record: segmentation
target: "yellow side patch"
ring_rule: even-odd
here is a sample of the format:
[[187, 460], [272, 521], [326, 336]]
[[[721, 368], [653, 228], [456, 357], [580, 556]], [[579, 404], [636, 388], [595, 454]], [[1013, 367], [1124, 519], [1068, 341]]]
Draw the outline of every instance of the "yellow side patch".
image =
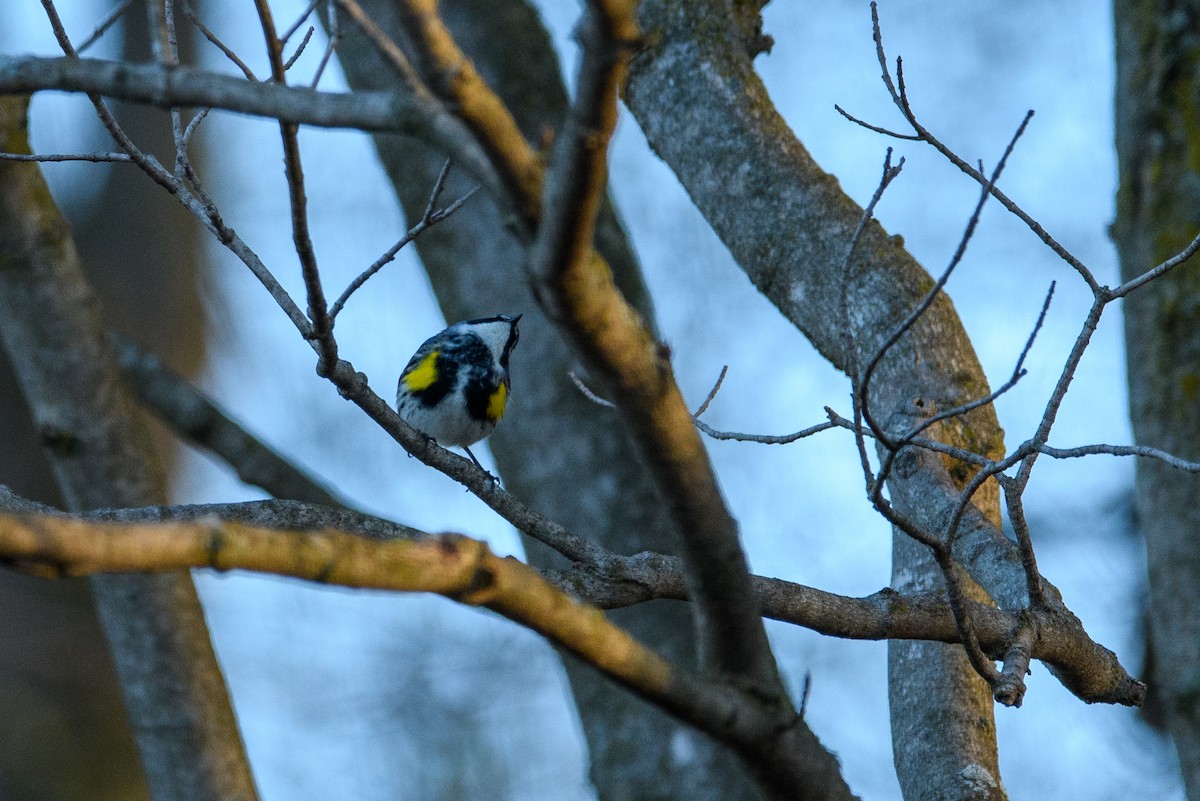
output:
[[507, 384], [501, 383], [488, 399], [487, 416], [488, 420], [495, 422], [502, 418], [505, 412], [508, 389]]
[[426, 389], [435, 383], [438, 379], [438, 372], [436, 364], [439, 351], [434, 349], [412, 368], [402, 376], [402, 380], [408, 390], [412, 392], [418, 392]]

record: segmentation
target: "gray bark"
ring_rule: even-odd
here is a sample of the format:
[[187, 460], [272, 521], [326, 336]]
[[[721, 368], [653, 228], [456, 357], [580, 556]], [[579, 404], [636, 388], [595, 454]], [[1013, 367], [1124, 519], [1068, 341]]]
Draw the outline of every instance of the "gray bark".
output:
[[[1115, 4], [1117, 57], [1116, 130], [1120, 182], [1114, 231], [1124, 280], [1131, 278], [1180, 251], [1200, 227], [1200, 129], [1196, 128], [1200, 90], [1200, 3], [1185, 0], [1119, 0]], [[1176, 746], [1189, 799], [1200, 801], [1200, 592], [1200, 542], [1200, 476], [1177, 471], [1153, 460], [1138, 460], [1136, 478], [1137, 521], [1146, 541], [1150, 587], [1150, 639], [1154, 655], [1151, 689], [1157, 695]], [[1196, 461], [1200, 453], [1200, 268], [1191, 262], [1133, 293], [1124, 301], [1131, 413], [1136, 441]]]
[[[12, 361], [69, 509], [77, 510], [158, 502], [166, 495], [163, 477], [103, 338], [96, 300], [84, 277], [66, 224], [59, 214], [36, 165], [0, 163], [0, 335]], [[91, 588], [114, 656], [150, 791], [155, 801], [257, 798], [221, 673], [217, 665], [194, 586], [186, 573], [155, 576], [115, 575], [92, 579]], [[27, 152], [24, 100], [10, 97], [0, 103], [0, 140], [8, 152]]]
[[[571, 351], [532, 301], [524, 272], [526, 249], [506, 231], [504, 217], [488, 199], [478, 196], [451, 219], [424, 234], [416, 244], [448, 321], [502, 312], [523, 313], [521, 342], [513, 360], [513, 391], [508, 414], [489, 441], [505, 484], [531, 507], [618, 552], [678, 551], [669, 518], [613, 413], [584, 398], [566, 375], [579, 367]], [[758, 792], [730, 752], [605, 681], [589, 668], [567, 659], [565, 665], [589, 745], [592, 781], [602, 799], [758, 799]], [[510, 107], [529, 139], [536, 141], [559, 125], [568, 105], [556, 57], [540, 19], [525, 3], [452, 0], [440, 4], [440, 13], [478, 69]], [[668, 602], [655, 602], [611, 613], [614, 621], [671, 659], [694, 665], [696, 647], [689, 607]], [[410, 219], [420, 214], [445, 156], [413, 140], [383, 135], [375, 137], [380, 156]], [[624, 294], [652, 324], [652, 313], [637, 263], [610, 205], [602, 214], [596, 240]], [[392, 77], [369, 44], [351, 33], [337, 51], [349, 81], [356, 90], [388, 88]], [[386, 0], [363, 3], [376, 22], [398, 40], [404, 39]], [[561, 557], [526, 539], [530, 563], [542, 568], [562, 565]], [[464, 191], [470, 184], [452, 179], [448, 196]]]
[[[754, 283], [837, 367], [847, 366], [838, 298], [845, 252], [862, 212], [812, 160], [774, 108], [751, 64], [763, 45], [756, 5], [708, 0], [668, 3], [649, 0], [639, 10], [650, 45], [635, 57], [625, 98], [654, 151], [672, 167], [695, 203]], [[906, 799], [1005, 798], [999, 777], [991, 697], [956, 650], [938, 644], [893, 644], [889, 675], [893, 709], [893, 743]], [[911, 420], [914, 397], [944, 409], [987, 393], [986, 379], [949, 300], [942, 296], [886, 359], [871, 385], [876, 416], [891, 428]], [[932, 280], [899, 243], [873, 222], [861, 242], [850, 287], [850, 306], [860, 363], [915, 305]], [[983, 512], [965, 537], [978, 557], [968, 566], [986, 586], [1003, 585], [1007, 601], [1023, 602], [1023, 579], [1016, 555], [1000, 534], [996, 488], [988, 487], [975, 500]], [[933, 470], [906, 471], [893, 480], [891, 491], [899, 509], [935, 530], [952, 490], [970, 477], [937, 464]], [[942, 435], [992, 456], [1002, 451], [1002, 433], [990, 407], [968, 416]], [[894, 572], [903, 588], [930, 581], [931, 571], [908, 542], [896, 541]]]

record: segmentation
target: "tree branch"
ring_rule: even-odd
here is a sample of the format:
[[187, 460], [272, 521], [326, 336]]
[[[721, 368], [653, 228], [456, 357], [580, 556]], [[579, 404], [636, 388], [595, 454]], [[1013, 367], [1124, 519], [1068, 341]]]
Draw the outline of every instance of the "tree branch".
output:
[[617, 119], [617, 95], [637, 33], [633, 2], [590, 2], [579, 33], [584, 55], [577, 83], [577, 95], [563, 130], [558, 133], [546, 182], [542, 216], [531, 256], [531, 270], [552, 316], [570, 335], [586, 361], [603, 380], [632, 430], [670, 508], [680, 534], [697, 611], [703, 663], [723, 675], [753, 682], [765, 692], [784, 694], [750, 586], [748, 569], [737, 538], [736, 525], [722, 502], [720, 489], [690, 413], [673, 378], [667, 349], [656, 341], [613, 284], [607, 266], [593, 248], [594, 223], [607, 178], [607, 146]]
[[196, 106], [216, 108], [286, 122], [333, 128], [350, 128], [367, 131], [387, 131], [419, 135], [429, 135], [426, 110], [408, 94], [400, 92], [364, 92], [356, 93], [322, 92], [267, 83], [254, 83], [240, 78], [186, 67], [108, 61], [99, 59], [0, 55], [0, 93], [27, 93], [50, 90], [90, 93], [125, 101], [151, 104], [162, 108]]
[[4, 513], [0, 515], [0, 557], [12, 568], [43, 577], [113, 573], [177, 571], [193, 568], [265, 572], [323, 583], [387, 590], [438, 593], [459, 603], [486, 608], [537, 632], [633, 692], [713, 736], [744, 749], [774, 735], [777, 717], [773, 704], [724, 683], [706, 681], [669, 663], [596, 612], [551, 586], [527, 566], [514, 559], [495, 557], [484, 543], [453, 534], [415, 539], [367, 540], [352, 533], [335, 529], [288, 531], [206, 516], [186, 522], [118, 523], [50, 515]]
[[347, 505], [342, 499], [242, 427], [212, 400], [164, 365], [153, 355], [142, 351], [131, 341], [116, 335], [109, 336], [125, 378], [140, 404], [151, 411], [185, 440], [209, 451], [229, 465], [243, 482], [259, 487], [276, 497], [338, 507]]

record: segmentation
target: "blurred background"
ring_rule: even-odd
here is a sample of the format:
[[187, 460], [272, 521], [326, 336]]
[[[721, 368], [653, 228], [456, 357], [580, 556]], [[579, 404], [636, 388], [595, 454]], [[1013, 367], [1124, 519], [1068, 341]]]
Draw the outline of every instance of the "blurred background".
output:
[[[591, 799], [585, 749], [557, 657], [536, 637], [498, 618], [437, 599], [318, 588], [282, 579], [199, 573], [197, 579], [263, 799]], [[411, 459], [314, 373], [312, 354], [255, 280], [144, 177], [128, 166], [57, 164], [44, 168], [104, 299], [106, 318], [194, 380], [255, 432], [366, 510], [431, 531], [453, 530], [488, 539], [501, 553], [521, 552], [512, 529], [459, 486]], [[1108, 236], [1117, 176], [1112, 132], [1113, 30], [1108, 4], [912, 1], [880, 4], [886, 50], [903, 57], [910, 98], [923, 122], [964, 158], [994, 164], [1027, 109], [1038, 112], [1001, 180], [1005, 190], [1108, 284], [1117, 279], [1116, 254]], [[682, 389], [696, 405], [726, 364], [730, 375], [705, 419], [719, 429], [784, 434], [822, 421], [824, 405], [849, 413], [849, 384], [755, 291], [626, 114], [613, 146], [611, 188], [640, 256]], [[888, 144], [908, 160], [877, 214], [932, 273], [948, 262], [977, 197], [976, 187], [930, 148], [886, 140], [839, 117], [833, 104], [880, 126], [902, 125], [879, 80], [866, 1], [768, 5], [764, 23], [776, 46], [757, 66], [797, 136], [860, 204], [874, 191]], [[141, 791], [111, 676], [81, 585], [0, 576], [0, 716], [0, 798], [136, 798]], [[710, 450], [755, 571], [850, 595], [870, 594], [889, 583], [890, 530], [868, 507], [850, 436], [835, 431], [788, 446], [711, 442]], [[1096, 639], [1116, 651], [1133, 673], [1141, 673], [1145, 557], [1131, 530], [1132, 462], [1098, 457], [1061, 463], [1040, 462], [1026, 499], [1041, 566]], [[997, 405], [1010, 447], [1031, 434], [1091, 299], [1086, 287], [1018, 222], [992, 205], [949, 289], [993, 386], [1007, 379], [1052, 279], [1060, 282], [1046, 326], [1028, 359], [1029, 376]], [[1003, 778], [1013, 798], [1183, 798], [1171, 745], [1129, 709], [1083, 705], [1036, 664], [1022, 709], [997, 708]], [[888, 727], [885, 644], [839, 641], [773, 622], [768, 629], [795, 694], [811, 675], [807, 721], [840, 759], [852, 789], [866, 799], [898, 799]], [[400, 237], [406, 225], [366, 135], [307, 129], [302, 132], [313, 235], [329, 288], [343, 286]], [[197, 160], [225, 217], [294, 294], [302, 294], [290, 232], [277, 125], [215, 112], [197, 134]], [[386, 398], [415, 346], [444, 326], [418, 263], [404, 252], [353, 298], [337, 324], [342, 351]], [[1105, 319], [1063, 408], [1052, 445], [1130, 442], [1120, 318]], [[54, 494], [10, 376], [0, 376], [0, 480], [22, 494], [53, 502]], [[34, 100], [31, 127], [36, 152], [111, 150], [85, 99], [43, 93]], [[174, 498], [182, 503], [261, 498], [205, 455], [174, 449]], [[0, 51], [57, 54], [39, 2], [19, 0], [0, 6]], [[235, 0], [204, 0], [199, 13], [255, 68], [264, 63], [260, 33]], [[144, 60], [142, 15], [131, 14], [88, 54]], [[577, 2], [540, 3], [572, 81]], [[107, 0], [61, 0], [58, 8], [75, 39], [86, 36], [113, 5]], [[122, 117], [137, 142], [166, 142], [166, 114], [121, 108]], [[516, 351], [514, 392], [541, 379]], [[308, 4], [302, 0], [271, 3], [282, 28]], [[319, 28], [297, 70], [312, 69], [325, 44]], [[207, 67], [230, 73], [232, 66], [206, 45], [198, 56]], [[62, 744], [52, 753], [30, 754], [33, 731]], [[345, 87], [334, 61], [321, 86]]]

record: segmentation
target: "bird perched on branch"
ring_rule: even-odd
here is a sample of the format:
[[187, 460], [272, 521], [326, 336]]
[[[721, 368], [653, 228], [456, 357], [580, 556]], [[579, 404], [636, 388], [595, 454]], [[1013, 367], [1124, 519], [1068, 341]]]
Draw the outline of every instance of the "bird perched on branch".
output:
[[400, 376], [397, 394], [397, 410], [402, 419], [442, 445], [462, 447], [476, 465], [483, 469], [468, 447], [489, 435], [505, 412], [510, 388], [509, 358], [519, 339], [518, 323], [521, 316], [497, 315], [492, 317], [469, 320], [454, 324], [424, 342], [412, 357]]

